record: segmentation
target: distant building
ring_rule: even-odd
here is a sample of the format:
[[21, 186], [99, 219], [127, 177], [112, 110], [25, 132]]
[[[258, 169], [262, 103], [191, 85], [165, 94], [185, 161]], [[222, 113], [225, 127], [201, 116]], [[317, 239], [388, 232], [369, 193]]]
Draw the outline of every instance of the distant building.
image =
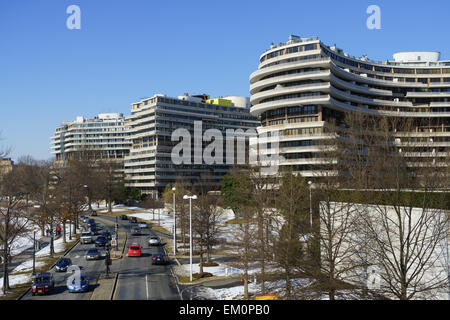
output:
[[[139, 188], [143, 193], [152, 194], [156, 197], [163, 191], [167, 184], [171, 184], [180, 179], [198, 186], [200, 176], [208, 173], [211, 179], [207, 184], [216, 189], [220, 187], [220, 181], [233, 165], [222, 163], [207, 164], [200, 158], [200, 162], [194, 161], [190, 164], [176, 164], [172, 161], [171, 152], [178, 141], [171, 141], [172, 133], [179, 128], [185, 129], [194, 136], [194, 122], [201, 121], [202, 127], [202, 133], [209, 129], [218, 129], [225, 137], [227, 129], [245, 131], [252, 128], [256, 134], [256, 128], [259, 124], [258, 120], [250, 114], [250, 102], [248, 97], [230, 97], [211, 99], [205, 95], [197, 96], [186, 95], [176, 98], [168, 97], [164, 95], [157, 95], [132, 104], [131, 115], [126, 118], [129, 128], [131, 147], [130, 153], [126, 156], [124, 165], [128, 186]], [[194, 153], [194, 139], [192, 139], [192, 158], [197, 157]], [[203, 140], [201, 153], [209, 143]]]
[[13, 170], [14, 162], [9, 158], [0, 158], [0, 176], [2, 176], [8, 173]]
[[56, 162], [60, 163], [81, 154], [95, 160], [113, 160], [122, 161], [129, 152], [131, 144], [127, 139], [128, 135], [128, 129], [123, 114], [119, 113], [107, 113], [101, 114], [92, 119], [86, 119], [80, 115], [75, 121], [69, 122], [65, 122], [55, 130], [55, 134], [51, 139], [51, 152], [56, 158]]

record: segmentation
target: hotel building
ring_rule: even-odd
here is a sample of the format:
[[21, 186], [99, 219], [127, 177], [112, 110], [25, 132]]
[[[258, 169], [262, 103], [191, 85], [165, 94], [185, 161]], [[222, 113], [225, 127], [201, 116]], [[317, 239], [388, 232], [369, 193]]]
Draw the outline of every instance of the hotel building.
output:
[[[225, 161], [221, 164], [206, 164], [201, 158], [199, 163], [194, 160], [194, 122], [201, 121], [203, 134], [207, 129], [218, 129], [225, 139], [226, 130], [251, 129], [255, 132], [260, 122], [250, 114], [250, 103], [249, 98], [243, 97], [228, 96], [224, 98], [210, 99], [207, 95], [195, 96], [184, 95], [174, 98], [163, 95], [156, 95], [132, 104], [131, 115], [127, 117], [127, 122], [130, 127], [129, 131], [131, 146], [130, 153], [126, 156], [124, 165], [127, 178], [127, 186], [139, 188], [143, 193], [150, 194], [156, 197], [163, 191], [167, 184], [175, 183], [179, 178], [189, 184], [199, 185], [199, 179], [202, 174], [208, 174], [210, 180], [201, 182], [213, 188], [219, 188], [222, 179], [232, 166]], [[192, 164], [174, 164], [171, 155], [173, 147], [180, 141], [172, 141], [172, 133], [178, 128], [185, 128], [192, 136]], [[210, 143], [202, 140], [202, 150]], [[223, 150], [224, 158], [227, 150]]]
[[[448, 157], [450, 144], [450, 61], [441, 61], [439, 52], [401, 52], [394, 54], [393, 61], [378, 62], [370, 60], [367, 56], [359, 58], [351, 56], [335, 46], [329, 46], [323, 43], [317, 38], [302, 38], [292, 35], [287, 42], [272, 46], [260, 56], [258, 70], [250, 75], [251, 113], [262, 122], [257, 132], [278, 132], [280, 136], [280, 155], [285, 157], [280, 166], [291, 166], [305, 177], [320, 176], [322, 160], [318, 146], [320, 139], [327, 139], [327, 123], [341, 123], [346, 111], [358, 112], [375, 116], [399, 117], [412, 120], [415, 129], [408, 133], [408, 147], [404, 148], [405, 154], [415, 161], [431, 156], [441, 161]], [[401, 147], [402, 138], [400, 133], [397, 141]]]
[[128, 139], [128, 128], [122, 113], [106, 113], [100, 114], [96, 117], [92, 119], [86, 119], [81, 116], [77, 117], [75, 121], [69, 122], [65, 122], [56, 128], [54, 136], [51, 139], [51, 152], [56, 158], [56, 163], [61, 163], [82, 153], [90, 159], [97, 160], [113, 160], [123, 162], [126, 155], [128, 155], [131, 145]]

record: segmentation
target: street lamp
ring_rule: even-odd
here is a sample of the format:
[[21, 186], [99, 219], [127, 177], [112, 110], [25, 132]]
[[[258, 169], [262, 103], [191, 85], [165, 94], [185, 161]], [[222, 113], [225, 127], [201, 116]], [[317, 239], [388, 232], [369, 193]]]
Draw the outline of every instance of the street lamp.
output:
[[183, 199], [187, 200], [188, 199], [189, 199], [190, 211], [190, 251], [190, 282], [192, 282], [193, 281], [192, 276], [192, 200], [196, 200], [198, 196], [194, 195], [192, 196], [184, 195]]
[[174, 187], [172, 188], [173, 194], [173, 251], [175, 256], [176, 254], [177, 249], [176, 236], [176, 209], [175, 204], [176, 206], [175, 198], [175, 194], [176, 188]]
[[[34, 231], [33, 234], [33, 264], [32, 275], [34, 276], [36, 274], [35, 269], [35, 262], [36, 246], [36, 231]], [[34, 208], [39, 209], [40, 207], [40, 205], [34, 205]]]
[[309, 188], [310, 194], [310, 219], [311, 233], [312, 231], [313, 222], [312, 217], [312, 195], [311, 191], [312, 187], [312, 181], [308, 181]]

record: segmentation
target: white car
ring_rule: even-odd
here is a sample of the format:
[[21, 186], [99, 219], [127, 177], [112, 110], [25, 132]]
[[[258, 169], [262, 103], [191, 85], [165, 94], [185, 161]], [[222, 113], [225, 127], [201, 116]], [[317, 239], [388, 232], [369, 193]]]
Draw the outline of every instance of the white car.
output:
[[138, 224], [138, 227], [142, 229], [144, 229], [148, 228], [148, 225], [146, 223], [142, 222]]
[[155, 236], [151, 236], [148, 241], [149, 245], [152, 246], [156, 246], [160, 245], [160, 241], [159, 237]]

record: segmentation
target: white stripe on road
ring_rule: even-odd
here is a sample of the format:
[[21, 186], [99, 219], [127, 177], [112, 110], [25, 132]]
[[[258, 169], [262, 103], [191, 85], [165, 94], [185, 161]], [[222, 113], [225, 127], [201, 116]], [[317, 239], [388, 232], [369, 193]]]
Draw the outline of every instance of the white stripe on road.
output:
[[147, 300], [149, 300], [149, 295], [148, 286], [148, 282], [147, 273], [146, 275], [146, 290]]

